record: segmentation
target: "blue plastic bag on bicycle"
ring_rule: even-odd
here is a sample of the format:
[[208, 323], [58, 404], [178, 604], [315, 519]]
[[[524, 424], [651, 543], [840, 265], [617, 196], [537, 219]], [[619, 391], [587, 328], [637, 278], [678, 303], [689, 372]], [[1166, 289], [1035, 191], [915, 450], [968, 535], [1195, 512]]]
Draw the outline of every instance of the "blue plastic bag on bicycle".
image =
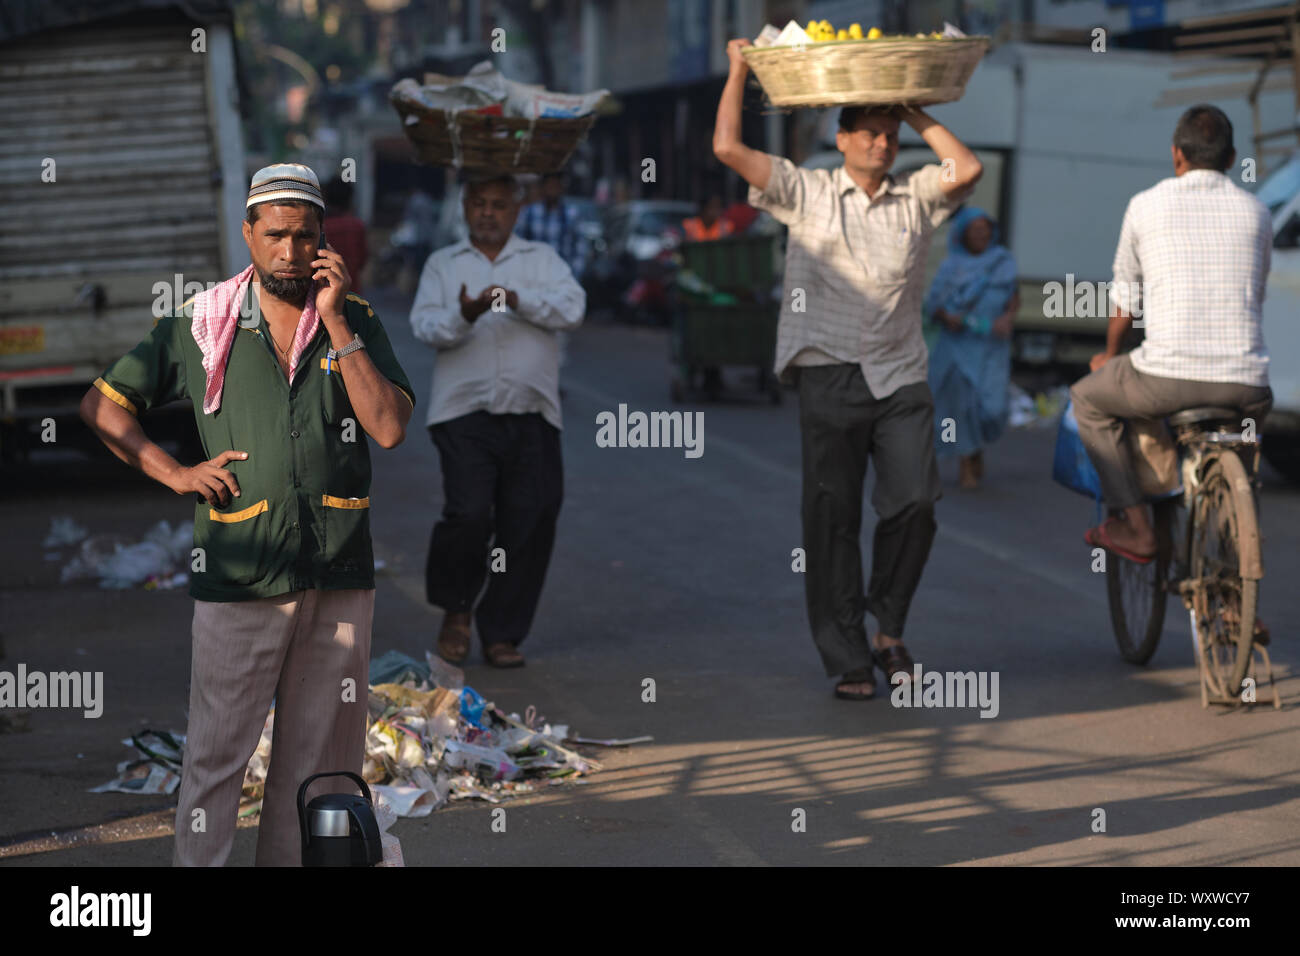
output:
[[1079, 435], [1071, 401], [1066, 406], [1059, 423], [1052, 475], [1055, 481], [1067, 488], [1101, 501], [1102, 495], [1099, 478]]

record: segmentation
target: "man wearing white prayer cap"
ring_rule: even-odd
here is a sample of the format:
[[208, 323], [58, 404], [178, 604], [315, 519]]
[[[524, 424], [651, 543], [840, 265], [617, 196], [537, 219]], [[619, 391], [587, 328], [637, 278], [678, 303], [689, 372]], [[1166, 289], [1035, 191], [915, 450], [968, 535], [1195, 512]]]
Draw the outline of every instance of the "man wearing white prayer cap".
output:
[[[230, 854], [245, 770], [275, 699], [272, 753], [262, 804], [256, 862], [260, 865], [299, 865], [302, 851], [296, 808], [297, 787], [313, 773], [362, 770], [374, 585], [369, 519], [371, 473], [367, 435], [387, 449], [403, 441], [415, 397], [370, 303], [347, 292], [350, 278], [342, 257], [322, 241], [323, 202], [317, 176], [306, 166], [285, 163], [266, 167], [253, 176], [242, 230], [253, 262], [246, 270], [185, 302], [175, 315], [161, 318], [146, 339], [104, 372], [82, 402], [82, 416], [117, 456], [181, 495], [195, 495], [191, 690], [173, 863], [219, 867]], [[190, 397], [207, 460], [187, 467], [147, 438], [137, 417], [142, 410]], [[314, 782], [305, 798], [340, 788], [338, 779]]]

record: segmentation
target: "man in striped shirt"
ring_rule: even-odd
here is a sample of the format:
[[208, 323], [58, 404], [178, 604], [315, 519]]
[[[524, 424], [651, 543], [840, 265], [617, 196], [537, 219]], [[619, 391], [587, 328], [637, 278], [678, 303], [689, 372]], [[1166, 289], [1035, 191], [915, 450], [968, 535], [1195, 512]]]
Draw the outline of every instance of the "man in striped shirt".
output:
[[[927, 381], [927, 355], [920, 318], [924, 264], [932, 233], [970, 193], [983, 171], [979, 159], [949, 131], [919, 110], [882, 111], [851, 107], [841, 110], [837, 143], [845, 164], [831, 172], [798, 169], [788, 159], [746, 147], [740, 139], [741, 111], [747, 67], [740, 50], [750, 42], [739, 38], [728, 43], [730, 73], [719, 104], [713, 144], [716, 156], [750, 183], [749, 201], [789, 227], [783, 300], [778, 327], [776, 371], [780, 379], [798, 383], [803, 467], [803, 545], [807, 559], [805, 586], [810, 626], [827, 675], [840, 675], [835, 696], [860, 701], [875, 696], [874, 665], [880, 665], [889, 681], [910, 672], [913, 663], [900, 638], [936, 529], [933, 507], [941, 492], [933, 448], [933, 402]], [[888, 173], [897, 155], [900, 118], [907, 121], [944, 162], [894, 176]], [[864, 596], [860, 534], [863, 490], [869, 456], [877, 474], [871, 501], [877, 513], [869, 586]], [[877, 619], [879, 631], [869, 644], [863, 620], [867, 610]]]
[[[1113, 268], [1113, 307], [1105, 350], [1091, 359], [1092, 373], [1075, 384], [1071, 391], [1080, 437], [1096, 467], [1107, 505], [1123, 513], [1086, 533], [1086, 541], [1145, 564], [1155, 557], [1156, 539], [1124, 437], [1125, 419], [1159, 419], [1184, 408], [1200, 405], [1235, 408], [1258, 424], [1272, 406], [1267, 354], [1261, 330], [1261, 311], [1271, 257], [1272, 227], [1267, 207], [1224, 174], [1235, 160], [1231, 123], [1221, 109], [1203, 104], [1187, 109], [1176, 126], [1171, 151], [1175, 175], [1134, 196], [1125, 212]], [[1144, 343], [1126, 355], [1118, 355], [1120, 344], [1135, 315], [1141, 315], [1145, 331]]]

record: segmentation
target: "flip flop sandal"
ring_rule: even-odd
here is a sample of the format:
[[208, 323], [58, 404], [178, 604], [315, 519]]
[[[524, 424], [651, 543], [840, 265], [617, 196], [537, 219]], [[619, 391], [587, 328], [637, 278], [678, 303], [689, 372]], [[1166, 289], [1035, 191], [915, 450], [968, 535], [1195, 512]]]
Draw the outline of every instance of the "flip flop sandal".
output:
[[915, 663], [904, 645], [898, 644], [873, 651], [873, 656], [877, 665], [885, 672], [887, 680], [892, 686], [892, 678], [896, 673], [903, 672], [910, 677]]
[[[844, 675], [837, 684], [834, 691], [835, 697], [846, 700], [859, 701], [871, 700], [875, 698], [875, 688], [874, 673], [872, 668], [868, 667], [856, 670]], [[869, 683], [873, 686], [870, 693], [854, 692], [848, 692], [840, 689], [846, 685], [852, 684]]]
[[1156, 554], [1142, 556], [1115, 545], [1106, 531], [1106, 526], [1116, 519], [1110, 518], [1099, 527], [1087, 529], [1084, 536], [1085, 542], [1094, 547], [1101, 547], [1135, 563], [1142, 564], [1148, 564], [1155, 560]]

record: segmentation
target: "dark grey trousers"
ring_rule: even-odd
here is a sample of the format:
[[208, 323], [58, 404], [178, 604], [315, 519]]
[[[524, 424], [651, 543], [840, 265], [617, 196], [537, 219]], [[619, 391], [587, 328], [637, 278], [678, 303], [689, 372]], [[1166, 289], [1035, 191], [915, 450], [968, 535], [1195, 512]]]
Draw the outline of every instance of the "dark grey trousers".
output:
[[[872, 660], [863, 615], [870, 610], [883, 634], [901, 638], [907, 613], [935, 535], [934, 503], [942, 494], [934, 452], [932, 396], [927, 382], [904, 386], [882, 400], [873, 397], [856, 363], [798, 368], [803, 468], [802, 511], [806, 598], [812, 635], [829, 676], [871, 667]], [[870, 583], [864, 596], [860, 537], [864, 485], [869, 456], [877, 471], [872, 503], [878, 518], [874, 534]]]
[[1220, 406], [1240, 409], [1243, 417], [1253, 419], [1258, 429], [1273, 404], [1271, 387], [1228, 383], [1211, 383], [1161, 377], [1143, 373], [1133, 367], [1128, 354], [1111, 359], [1099, 369], [1076, 382], [1070, 391], [1080, 438], [1097, 470], [1107, 507], [1119, 509], [1139, 504], [1143, 501], [1130, 452], [1124, 437], [1125, 419], [1161, 419], [1177, 411], [1194, 406]]

